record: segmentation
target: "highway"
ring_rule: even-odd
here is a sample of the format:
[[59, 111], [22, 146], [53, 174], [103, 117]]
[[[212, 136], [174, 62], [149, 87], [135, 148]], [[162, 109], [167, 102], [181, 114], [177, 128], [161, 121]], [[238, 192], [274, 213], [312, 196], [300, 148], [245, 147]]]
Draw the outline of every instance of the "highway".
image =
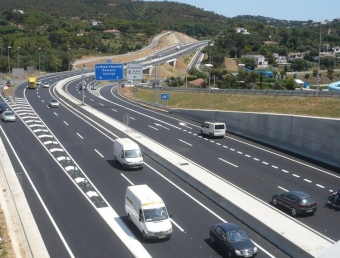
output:
[[[0, 122], [1, 127], [0, 134], [22, 186], [47, 248], [51, 257], [200, 257], [223, 256], [222, 252], [210, 244], [208, 232], [211, 225], [223, 221], [234, 222], [244, 229], [259, 248], [258, 257], [288, 257], [285, 253], [270, 242], [275, 236], [270, 234], [263, 236], [254, 231], [252, 225], [232, 215], [175, 175], [149, 156], [144, 155], [145, 165], [144, 170], [126, 171], [113, 159], [113, 140], [123, 135], [109, 124], [86, 112], [80, 107], [83, 97], [82, 92], [77, 89], [80, 83], [80, 70], [43, 76], [42, 81], [50, 82], [51, 88], [39, 87], [35, 90], [26, 89], [25, 83], [19, 85], [16, 91], [16, 104], [10, 106], [17, 113], [17, 121], [13, 123]], [[289, 190], [302, 190], [311, 195], [318, 204], [318, 209], [314, 216], [292, 218], [288, 211], [276, 211], [281, 213], [332, 242], [339, 241], [340, 234], [334, 224], [339, 221], [337, 211], [324, 205], [330, 190], [336, 190], [340, 184], [339, 169], [319, 164], [307, 159], [227, 133], [225, 139], [209, 139], [200, 135], [200, 124], [183, 118], [177, 115], [152, 110], [130, 102], [116, 93], [117, 84], [113, 83], [94, 91], [88, 90], [84, 91], [84, 100], [85, 104], [122, 123], [125, 115], [129, 117], [129, 127], [146, 137], [190, 160], [210, 173], [228, 182], [254, 198], [270, 205], [272, 193]], [[135, 226], [128, 222], [124, 208], [124, 195], [126, 187], [134, 184], [147, 184], [162, 197], [172, 218], [174, 233], [169, 241], [145, 242]], [[48, 101], [53, 97], [61, 98], [55, 91], [55, 84], [59, 81], [75, 75], [79, 76], [65, 86], [67, 92], [79, 100], [77, 105], [61, 99], [61, 107], [52, 109], [47, 106]], [[176, 53], [177, 49], [173, 48], [163, 53], [158, 52], [156, 58], [149, 57], [144, 60], [145, 65], [157, 65]], [[85, 75], [88, 88], [93, 84], [92, 75]], [[301, 251], [301, 257], [311, 257], [307, 252]], [[186, 51], [184, 46], [180, 50]]]
[[[338, 213], [324, 205], [330, 190], [336, 190], [339, 184], [338, 168], [319, 166], [311, 161], [282, 152], [229, 134], [223, 139], [210, 139], [201, 137], [199, 124], [169, 115], [160, 114], [137, 106], [117, 97], [109, 87], [101, 89], [101, 95], [106, 97], [111, 103], [106, 106], [115, 105], [121, 105], [132, 116], [130, 127], [154, 139], [166, 146], [222, 177], [264, 201], [270, 202], [273, 193], [285, 190], [301, 190], [311, 194], [318, 204], [318, 210], [314, 217], [298, 217], [297, 220], [337, 241], [340, 236], [338, 230], [334, 227], [332, 221], [338, 220]], [[116, 119], [120, 119], [117, 114]]]
[[[31, 208], [51, 257], [130, 257], [137, 256], [134, 250], [138, 250], [155, 257], [205, 257], [221, 254], [219, 250], [210, 246], [208, 232], [210, 225], [223, 221], [232, 221], [242, 226], [259, 247], [260, 257], [285, 257], [286, 255], [242, 223], [154, 161], [145, 156], [146, 166], [142, 171], [124, 171], [112, 158], [112, 143], [116, 136], [105, 130], [99, 130], [83, 117], [63, 105], [57, 109], [48, 108], [47, 103], [53, 93], [53, 86], [49, 89], [28, 90], [22, 85], [16, 92], [17, 103], [13, 108], [20, 118], [14, 123], [0, 123], [19, 160], [6, 142], [6, 148], [17, 171], [30, 177], [44, 204], [39, 201], [30, 184], [24, 179], [24, 188]], [[128, 223], [124, 209], [124, 195], [127, 185], [147, 183], [163, 198], [169, 211], [173, 216], [174, 233], [170, 241], [151, 243], [142, 240], [141, 235], [134, 226]], [[100, 211], [107, 208], [117, 213], [119, 218], [135, 236], [137, 241], [124, 242], [121, 235], [114, 233], [116, 229], [106, 219]], [[68, 91], [80, 97], [77, 87], [78, 81], [68, 86]], [[83, 190], [88, 187], [96, 194], [91, 197], [87, 196]], [[52, 85], [63, 77], [52, 76], [49, 80]], [[121, 118], [125, 111], [121, 110], [110, 111]], [[63, 148], [66, 154], [51, 152], [55, 148]], [[83, 180], [79, 182], [75, 179], [85, 177], [89, 182], [89, 186], [85, 185]], [[77, 166], [77, 172], [64, 169], [71, 166]], [[101, 110], [105, 109], [99, 103], [93, 104]], [[86, 91], [86, 102], [92, 96]], [[119, 110], [119, 105], [110, 105], [115, 107]], [[70, 160], [61, 158], [70, 156]], [[18, 165], [21, 160], [23, 167]]]

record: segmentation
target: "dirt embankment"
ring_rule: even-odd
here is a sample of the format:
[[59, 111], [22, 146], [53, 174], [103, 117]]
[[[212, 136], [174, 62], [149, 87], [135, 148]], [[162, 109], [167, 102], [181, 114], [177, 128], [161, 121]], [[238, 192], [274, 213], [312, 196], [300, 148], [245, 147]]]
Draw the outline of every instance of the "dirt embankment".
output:
[[[76, 62], [76, 68], [80, 69], [82, 63], [87, 68], [93, 67], [97, 63], [105, 63], [109, 58], [114, 63], [122, 63], [129, 62], [132, 60], [136, 60], [150, 55], [165, 48], [176, 45], [186, 43], [194, 42], [197, 40], [184, 34], [177, 32], [171, 32], [160, 38], [157, 45], [151, 48], [143, 49], [129, 54], [110, 56], [85, 56]], [[173, 67], [167, 64], [162, 65], [159, 72], [161, 77], [164, 78], [171, 76], [182, 76], [186, 74], [187, 65], [183, 57], [176, 61], [176, 67]], [[162, 32], [163, 34], [167, 32]]]

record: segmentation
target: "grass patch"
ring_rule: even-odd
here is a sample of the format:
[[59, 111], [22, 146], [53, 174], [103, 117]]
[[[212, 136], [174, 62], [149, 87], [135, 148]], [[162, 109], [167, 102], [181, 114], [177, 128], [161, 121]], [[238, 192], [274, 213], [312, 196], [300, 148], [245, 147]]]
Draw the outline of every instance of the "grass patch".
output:
[[[203, 109], [231, 111], [250, 112], [277, 113], [280, 114], [290, 114], [304, 116], [310, 116], [334, 118], [340, 118], [340, 98], [334, 98], [316, 97], [262, 96], [242, 95], [232, 94], [198, 93], [171, 92], [160, 89], [158, 96], [162, 93], [170, 93], [170, 99], [168, 102], [159, 100], [159, 104], [168, 105], [172, 108]], [[136, 93], [131, 93], [129, 88], [120, 89], [118, 90], [128, 96], [138, 99], [154, 102], [155, 94], [153, 89], [138, 89]]]

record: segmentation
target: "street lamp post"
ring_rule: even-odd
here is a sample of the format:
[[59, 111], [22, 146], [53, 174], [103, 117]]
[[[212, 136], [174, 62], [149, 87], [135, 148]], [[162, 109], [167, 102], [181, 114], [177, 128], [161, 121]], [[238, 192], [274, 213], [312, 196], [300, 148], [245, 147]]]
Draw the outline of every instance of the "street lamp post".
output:
[[20, 68], [19, 63], [19, 55], [20, 47], [17, 47], [18, 49], [17, 63], [17, 68]]
[[9, 73], [9, 75], [11, 71], [10, 64], [10, 57], [9, 52], [11, 48], [11, 46], [8, 46], [8, 61]]
[[84, 90], [85, 92], [84, 85], [84, 63], [82, 66], [81, 82], [82, 97], [82, 105], [84, 105]]
[[321, 77], [320, 76], [320, 60], [321, 44], [321, 35], [322, 23], [320, 23], [320, 30], [319, 45], [318, 63], [318, 68], [317, 83], [317, 91], [316, 96], [320, 95], [319, 94], [319, 86]]
[[39, 46], [38, 50], [39, 60], [38, 64], [39, 70], [39, 75], [40, 73], [40, 68], [41, 70], [40, 65], [40, 52], [41, 48]]
[[68, 48], [68, 62], [69, 70], [68, 68], [69, 72], [71, 70], [70, 67], [70, 48]]

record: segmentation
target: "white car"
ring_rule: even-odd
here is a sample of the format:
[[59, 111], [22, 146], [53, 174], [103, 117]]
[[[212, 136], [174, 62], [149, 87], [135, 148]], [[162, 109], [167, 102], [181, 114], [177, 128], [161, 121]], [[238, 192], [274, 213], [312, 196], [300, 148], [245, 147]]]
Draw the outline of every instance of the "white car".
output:
[[5, 111], [3, 112], [2, 113], [2, 120], [5, 121], [10, 121], [14, 122], [16, 119], [15, 114], [11, 111]]
[[39, 80], [35, 83], [39, 86], [43, 83], [41, 82], [43, 81]]
[[50, 84], [46, 82], [44, 83], [43, 84], [43, 88], [49, 88], [50, 86]]
[[51, 108], [55, 107], [53, 108], [58, 108], [59, 106], [59, 101], [55, 99], [51, 99], [48, 104], [49, 107]]

